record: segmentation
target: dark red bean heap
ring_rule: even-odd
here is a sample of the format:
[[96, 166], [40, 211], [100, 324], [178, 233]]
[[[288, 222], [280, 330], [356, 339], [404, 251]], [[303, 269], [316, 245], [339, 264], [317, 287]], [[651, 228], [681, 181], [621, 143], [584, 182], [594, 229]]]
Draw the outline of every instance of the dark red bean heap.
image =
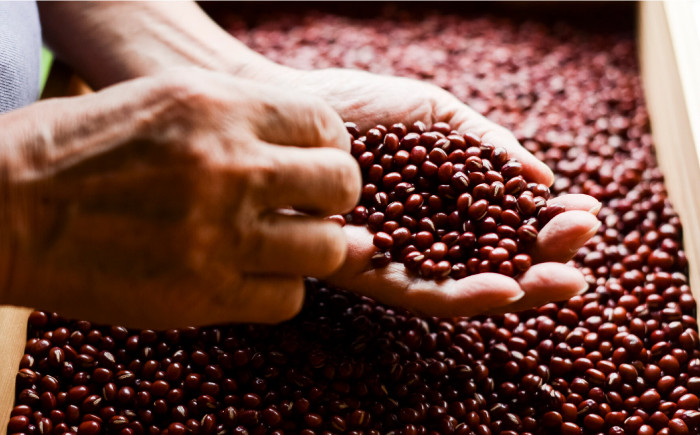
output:
[[542, 225], [564, 209], [558, 205], [546, 206], [550, 194], [547, 186], [526, 181], [521, 174], [523, 165], [515, 159], [510, 159], [506, 150], [481, 141], [479, 137], [472, 134], [461, 134], [440, 121], [428, 128], [419, 120], [408, 127], [400, 122], [388, 127], [379, 125], [362, 134], [354, 123], [345, 123], [352, 137], [352, 153], [362, 169], [364, 186], [360, 203], [345, 219], [354, 225], [367, 225], [374, 234], [373, 243], [380, 250], [372, 258], [373, 267], [383, 267], [393, 260], [404, 263], [408, 270], [428, 279], [461, 278], [483, 272], [497, 272], [510, 276], [522, 273], [531, 266], [531, 257], [524, 252], [533, 245]]
[[32, 314], [27, 347], [18, 372], [17, 393], [8, 432], [34, 434], [58, 433], [173, 434], [185, 433], [292, 434], [634, 434], [700, 434], [700, 348], [696, 324], [696, 304], [689, 290], [680, 223], [669, 201], [654, 155], [638, 72], [633, 31], [618, 21], [615, 29], [594, 32], [568, 23], [546, 26], [538, 22], [482, 16], [388, 10], [366, 18], [291, 13], [258, 19], [252, 28], [232, 16], [227, 21], [235, 34], [251, 47], [278, 61], [303, 68], [334, 66], [351, 67], [424, 79], [444, 87], [496, 121], [512, 129], [522, 144], [553, 168], [557, 176], [552, 193], [588, 193], [602, 201], [602, 228], [571, 262], [582, 269], [590, 285], [588, 292], [562, 303], [550, 304], [516, 314], [466, 319], [421, 318], [309, 280], [307, 300], [300, 316], [279, 326], [240, 325], [158, 332], [96, 326], [38, 312]]

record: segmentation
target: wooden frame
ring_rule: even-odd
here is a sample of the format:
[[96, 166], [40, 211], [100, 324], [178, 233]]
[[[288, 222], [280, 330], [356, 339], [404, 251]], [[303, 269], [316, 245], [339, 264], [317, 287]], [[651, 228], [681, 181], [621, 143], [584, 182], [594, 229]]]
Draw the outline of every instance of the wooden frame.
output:
[[664, 175], [669, 197], [680, 216], [684, 231], [684, 246], [690, 265], [690, 284], [696, 301], [700, 300], [700, 245], [700, 84], [697, 79], [700, 75], [700, 61], [697, 50], [700, 45], [700, 39], [690, 1], [667, 1], [663, 2], [640, 2], [639, 7], [639, 32], [638, 36], [641, 71], [658, 162]]

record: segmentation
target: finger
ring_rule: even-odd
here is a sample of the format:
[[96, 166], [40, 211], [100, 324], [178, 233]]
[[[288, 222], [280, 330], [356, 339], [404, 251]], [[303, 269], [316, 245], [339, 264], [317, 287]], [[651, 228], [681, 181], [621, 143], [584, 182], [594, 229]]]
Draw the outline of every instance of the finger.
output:
[[575, 268], [561, 263], [542, 263], [533, 266], [518, 279], [520, 286], [525, 293], [524, 297], [518, 301], [491, 311], [490, 313], [516, 312], [539, 306], [549, 302], [566, 300], [587, 290], [588, 286], [581, 272]]
[[544, 184], [551, 187], [554, 181], [554, 175], [551, 169], [522, 146], [511, 132], [504, 128], [494, 124], [491, 128], [486, 131], [481, 137], [482, 142], [488, 143], [505, 148], [508, 152], [509, 157], [515, 158], [523, 164], [523, 175], [526, 180]]
[[603, 204], [591, 196], [583, 194], [566, 194], [550, 199], [547, 203], [548, 206], [555, 205], [563, 206], [565, 210], [578, 210], [587, 211], [592, 214], [597, 215], [602, 205]]
[[535, 263], [550, 261], [563, 263], [569, 260], [597, 231], [602, 224], [594, 215], [586, 211], [572, 210], [558, 214], [545, 225], [539, 233], [531, 255]]
[[346, 238], [347, 248], [346, 258], [342, 266], [328, 279], [336, 279], [340, 282], [352, 280], [356, 276], [360, 275], [369, 269], [372, 255], [377, 251], [373, 244], [373, 236], [365, 226], [347, 225], [342, 228]]
[[262, 197], [268, 207], [292, 207], [296, 209], [324, 216], [348, 212], [359, 202], [362, 185], [362, 177], [358, 164], [350, 154], [335, 149], [325, 148], [308, 149], [292, 147], [271, 147], [268, 151], [268, 158], [275, 174], [264, 188], [270, 193]]
[[[303, 279], [297, 276], [257, 275], [253, 274], [244, 276], [242, 280], [231, 286], [223, 286], [217, 293], [215, 303], [209, 303], [205, 306], [209, 312], [209, 324], [234, 322], [245, 323], [278, 323], [292, 318], [298, 314], [303, 305], [305, 293]], [[212, 311], [212, 307], [218, 308]]]
[[491, 273], [476, 275], [459, 280], [446, 279], [440, 282], [425, 280], [417, 277], [406, 270], [403, 264], [395, 262], [382, 269], [372, 269], [369, 262], [375, 250], [372, 244], [372, 236], [364, 227], [346, 226], [344, 229], [348, 239], [348, 252], [344, 266], [327, 280], [331, 283], [391, 305], [403, 307], [418, 313], [440, 317], [476, 315], [504, 304], [509, 304], [523, 296], [518, 284], [511, 278], [498, 274]]
[[262, 273], [291, 274], [301, 276], [325, 277], [333, 272], [343, 264], [347, 251], [345, 234], [337, 223], [322, 219], [301, 215], [286, 215], [271, 213], [262, 217], [256, 229], [258, 243], [253, 243], [250, 249], [245, 250], [241, 265], [242, 269], [247, 272]]
[[524, 296], [515, 280], [504, 275], [493, 273], [480, 274], [457, 280], [448, 279], [438, 282], [411, 276], [401, 263], [392, 263], [383, 268], [369, 270], [348, 280], [334, 277], [329, 281], [333, 284], [390, 305], [401, 307], [423, 315], [446, 317], [474, 316], [503, 305], [510, 304]]
[[259, 113], [253, 113], [252, 121], [258, 138], [270, 143], [303, 147], [324, 147], [337, 148], [349, 153], [351, 140], [340, 116], [325, 102], [319, 98], [294, 93], [280, 92], [275, 94], [275, 101], [264, 101], [259, 108]]
[[480, 137], [483, 142], [491, 143], [492, 145], [505, 148], [508, 152], [509, 156], [518, 159], [523, 165], [523, 175], [528, 181], [532, 181], [544, 184], [550, 186], [554, 180], [554, 176], [551, 169], [523, 147], [509, 130], [489, 120], [485, 117], [469, 107], [460, 103], [458, 108], [451, 116], [451, 121], [456, 123], [459, 127], [460, 131], [473, 133]]

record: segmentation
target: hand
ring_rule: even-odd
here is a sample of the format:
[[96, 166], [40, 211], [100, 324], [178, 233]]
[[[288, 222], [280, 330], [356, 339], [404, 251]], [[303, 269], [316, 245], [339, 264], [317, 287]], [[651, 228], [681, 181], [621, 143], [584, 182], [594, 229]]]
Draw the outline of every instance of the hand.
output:
[[348, 152], [349, 142], [341, 118], [322, 100], [202, 70], [189, 70], [127, 82], [85, 97], [48, 101], [0, 117], [2, 126], [20, 125], [18, 132], [41, 130], [26, 120], [39, 115], [55, 127], [49, 136], [25, 142], [40, 166], [12, 172], [11, 194], [16, 211], [28, 204], [15, 219], [14, 236], [18, 241], [13, 280], [7, 302], [57, 311], [66, 316], [137, 327], [159, 328], [227, 322], [276, 322], [292, 317], [300, 310], [304, 294], [302, 275], [327, 276], [343, 263], [347, 249], [342, 227], [322, 217], [350, 210], [359, 198], [361, 179], [359, 168]]
[[555, 300], [567, 299], [588, 289], [588, 285], [578, 270], [562, 263], [570, 259], [585, 242], [596, 233], [600, 223], [595, 216], [600, 207], [598, 201], [588, 195], [572, 194], [552, 199], [547, 203], [563, 205], [566, 211], [554, 217], [542, 230], [531, 253], [534, 265], [516, 280], [501, 274], [483, 273], [456, 280], [450, 278], [438, 282], [425, 280], [407, 271], [402, 263], [394, 262], [382, 269], [372, 269], [371, 258], [378, 250], [373, 245], [371, 233], [364, 227], [349, 225], [344, 226], [347, 235], [349, 252], [342, 268], [326, 280], [340, 287], [355, 291], [380, 301], [426, 315], [442, 317], [457, 317], [520, 311]]
[[[521, 310], [555, 300], [564, 300], [589, 288], [579, 270], [563, 264], [597, 231], [600, 224], [595, 215], [601, 206], [598, 201], [586, 195], [565, 195], [549, 201], [565, 206], [566, 211], [552, 219], [541, 231], [532, 254], [535, 265], [516, 280], [493, 273], [480, 274], [456, 281], [450, 279], [437, 283], [408, 275], [401, 263], [392, 263], [384, 269], [373, 270], [370, 265], [370, 259], [375, 250], [370, 232], [365, 227], [345, 226], [350, 251], [344, 266], [330, 278], [330, 282], [387, 303], [405, 307], [424, 314], [439, 316], [467, 316], [485, 313]], [[377, 124], [391, 125], [396, 122], [410, 123], [419, 120], [429, 125], [439, 121], [446, 122], [458, 130], [477, 134], [485, 141], [507, 149], [509, 154], [522, 162], [526, 179], [549, 185], [553, 183], [553, 175], [550, 169], [524, 149], [508, 130], [489, 121], [440, 88], [410, 79], [382, 76], [351, 70], [331, 69], [305, 72], [287, 72], [286, 79], [296, 81], [296, 86], [311, 94], [320, 96], [339, 112], [344, 119], [358, 124], [363, 131]]]
[[[41, 5], [45, 36], [56, 52], [69, 61], [93, 85], [101, 86], [137, 76], [153, 74], [176, 65], [193, 64], [270, 84], [276, 84], [323, 98], [345, 119], [358, 123], [364, 129], [379, 123], [407, 122], [419, 119], [428, 124], [438, 121], [445, 121], [460, 129], [481, 135], [484, 140], [504, 147], [524, 164], [526, 178], [550, 185], [553, 178], [552, 172], [520, 146], [509, 131], [488, 121], [443, 90], [428, 84], [406, 79], [379, 76], [363, 72], [343, 70], [299, 71], [277, 65], [250, 50], [218, 28], [192, 3], [162, 6], [155, 4], [135, 4], [127, 3], [94, 3], [88, 8], [67, 3]], [[575, 269], [544, 261], [529, 270], [519, 281], [528, 294], [520, 304], [535, 303], [533, 286], [553, 299], [564, 299], [585, 287], [582, 275]], [[432, 307], [436, 313], [449, 311], [451, 303], [456, 301], [455, 309], [466, 315], [477, 307], [478, 295], [487, 294], [500, 298], [501, 305], [507, 304], [507, 297], [519, 295], [520, 285], [513, 280], [507, 281], [511, 290], [504, 295], [485, 277], [480, 275], [478, 289], [470, 280], [458, 282], [465, 285], [453, 291], [431, 282], [424, 283], [437, 298], [444, 297]], [[384, 293], [401, 299], [399, 305], [419, 306], [420, 298], [411, 299], [405, 288], [418, 285], [394, 274], [390, 286], [378, 279], [370, 279], [368, 283], [352, 281], [341, 273], [346, 279], [338, 284], [385, 300]], [[593, 234], [597, 223], [593, 216], [572, 211], [561, 214], [561, 224], [550, 224], [553, 231], [576, 233], [583, 239]], [[350, 255], [344, 271], [362, 271], [367, 265], [363, 257]], [[350, 253], [369, 247], [366, 237], [358, 237], [353, 231], [350, 242]], [[550, 277], [561, 277], [558, 287], [547, 293], [539, 271]], [[562, 261], [578, 246], [547, 246], [558, 252], [557, 260]], [[588, 198], [589, 203], [595, 208], [596, 201]], [[527, 285], [530, 275], [534, 286]]]

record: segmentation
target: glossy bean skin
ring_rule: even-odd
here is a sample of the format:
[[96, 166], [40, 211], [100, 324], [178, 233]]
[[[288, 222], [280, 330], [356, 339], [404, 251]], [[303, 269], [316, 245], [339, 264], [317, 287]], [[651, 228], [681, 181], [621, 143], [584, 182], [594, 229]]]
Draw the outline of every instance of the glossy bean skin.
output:
[[[526, 184], [521, 175], [522, 167], [517, 160], [509, 159], [507, 150], [500, 147], [492, 147], [466, 135], [461, 135], [444, 123], [421, 127], [422, 133], [402, 133], [403, 129], [394, 129], [399, 133], [382, 133], [390, 131], [386, 126], [378, 125], [364, 133], [353, 123], [346, 123], [347, 128], [353, 139], [353, 153], [363, 170], [364, 185], [362, 198], [356, 209], [343, 218], [343, 222], [353, 222], [353, 216], [361, 216], [367, 209], [369, 214], [366, 224], [371, 231], [375, 232], [373, 242], [378, 251], [371, 262], [374, 267], [386, 267], [392, 261], [404, 262], [408, 269], [426, 279], [442, 280], [448, 277], [459, 279], [474, 273], [489, 271], [511, 276], [519, 275], [527, 271], [532, 263], [527, 252], [537, 238], [540, 219], [532, 219], [537, 209], [535, 198], [549, 197], [548, 187], [538, 184]], [[460, 232], [466, 228], [474, 228], [476, 240], [472, 250], [453, 250], [448, 262], [442, 262], [450, 246], [436, 248], [429, 240], [428, 232], [434, 240], [447, 232]], [[433, 262], [414, 268], [415, 255], [409, 260], [400, 252], [413, 238], [418, 251]], [[468, 138], [480, 147], [478, 157], [453, 148], [453, 142], [466, 144]], [[509, 249], [500, 248], [483, 258], [473, 254], [484, 246], [496, 246], [502, 238]], [[548, 221], [562, 211], [561, 207], [544, 208], [540, 222]], [[392, 236], [398, 222], [418, 222], [417, 226], [403, 227], [398, 244]], [[385, 166], [364, 164], [369, 158], [366, 152], [387, 162]], [[407, 176], [401, 172], [409, 162], [416, 165], [416, 172]], [[477, 269], [466, 267], [471, 258], [479, 258], [482, 263]], [[502, 224], [506, 226], [497, 235], [492, 230]], [[402, 149], [393, 145], [397, 140], [404, 144]], [[365, 224], [361, 218], [354, 223]], [[496, 169], [489, 159], [496, 161]], [[507, 191], [510, 198], [504, 199]]]

